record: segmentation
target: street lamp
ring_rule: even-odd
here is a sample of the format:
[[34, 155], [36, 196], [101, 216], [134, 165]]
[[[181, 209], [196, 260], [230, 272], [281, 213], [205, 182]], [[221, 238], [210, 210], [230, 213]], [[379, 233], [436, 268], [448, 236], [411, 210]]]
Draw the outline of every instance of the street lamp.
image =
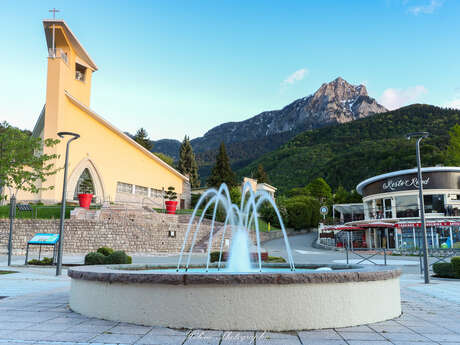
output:
[[67, 141], [64, 171], [64, 176], [62, 197], [61, 204], [60, 227], [59, 232], [58, 253], [56, 269], [56, 276], [61, 275], [62, 271], [62, 257], [64, 234], [64, 223], [66, 203], [67, 174], [68, 166], [68, 158], [69, 146], [71, 142], [79, 138], [81, 136], [75, 133], [69, 132], [57, 132], [58, 136], [62, 138], [69, 136], [73, 137]]
[[424, 202], [423, 193], [423, 186], [421, 170], [420, 145], [421, 140], [429, 136], [429, 132], [414, 132], [406, 135], [406, 137], [409, 141], [412, 138], [417, 138], [416, 145], [416, 155], [418, 175], [419, 194], [420, 210], [421, 224], [422, 228], [423, 244], [423, 257], [424, 275], [425, 285], [430, 283], [428, 268], [428, 248], [426, 228], [425, 219]]

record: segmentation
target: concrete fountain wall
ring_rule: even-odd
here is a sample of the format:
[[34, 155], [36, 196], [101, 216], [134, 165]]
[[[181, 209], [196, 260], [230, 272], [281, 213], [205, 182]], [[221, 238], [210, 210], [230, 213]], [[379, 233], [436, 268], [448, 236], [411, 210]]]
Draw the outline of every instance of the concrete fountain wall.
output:
[[[350, 266], [345, 269], [323, 272], [293, 273], [287, 270], [283, 273], [214, 274], [210, 273], [171, 273], [134, 270], [104, 266], [70, 268], [68, 274], [71, 278], [70, 309], [85, 315], [109, 320], [178, 328], [194, 328], [228, 330], [267, 330], [280, 331], [345, 327], [382, 321], [399, 316], [401, 312], [399, 282], [400, 271], [389, 268]], [[301, 265], [296, 268], [313, 268]]]

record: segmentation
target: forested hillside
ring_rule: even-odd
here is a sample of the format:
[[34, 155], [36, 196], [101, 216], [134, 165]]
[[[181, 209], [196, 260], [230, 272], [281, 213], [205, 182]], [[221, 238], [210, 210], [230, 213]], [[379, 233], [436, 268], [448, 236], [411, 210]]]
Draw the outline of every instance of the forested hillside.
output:
[[276, 150], [265, 155], [238, 171], [239, 176], [247, 176], [261, 163], [267, 172], [273, 184], [282, 193], [294, 187], [304, 186], [316, 177], [323, 177], [334, 189], [341, 185], [348, 189], [355, 188], [360, 181], [372, 176], [390, 171], [415, 167], [415, 141], [406, 139], [405, 134], [415, 131], [428, 131], [432, 135], [421, 143], [422, 166], [443, 165], [445, 160], [444, 153], [449, 140], [448, 132], [455, 124], [460, 123], [460, 111], [455, 109], [446, 109], [428, 105], [415, 104], [393, 111], [375, 115], [343, 124], [303, 132]]

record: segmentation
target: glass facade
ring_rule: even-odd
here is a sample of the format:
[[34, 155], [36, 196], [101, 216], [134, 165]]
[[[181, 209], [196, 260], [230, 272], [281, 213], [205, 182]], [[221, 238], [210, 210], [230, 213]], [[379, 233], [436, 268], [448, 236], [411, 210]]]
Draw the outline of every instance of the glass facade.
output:
[[413, 217], [418, 217], [418, 200], [417, 196], [413, 195], [408, 195], [406, 196], [396, 196], [395, 198], [396, 212], [396, 217], [398, 218]]

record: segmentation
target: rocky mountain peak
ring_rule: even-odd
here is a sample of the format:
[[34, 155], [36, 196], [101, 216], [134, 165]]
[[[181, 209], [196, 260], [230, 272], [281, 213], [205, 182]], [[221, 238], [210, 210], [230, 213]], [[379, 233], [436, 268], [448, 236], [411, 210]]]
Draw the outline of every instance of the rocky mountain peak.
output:
[[191, 143], [196, 152], [202, 152], [217, 148], [222, 141], [229, 144], [260, 140], [275, 135], [282, 135], [285, 140], [302, 131], [339, 123], [344, 123], [378, 113], [387, 112], [386, 108], [377, 103], [375, 99], [369, 97], [365, 85], [353, 85], [339, 77], [328, 83], [324, 83], [314, 94], [296, 100], [279, 110], [266, 111], [241, 122], [227, 122], [211, 129], [202, 137], [193, 139]]

